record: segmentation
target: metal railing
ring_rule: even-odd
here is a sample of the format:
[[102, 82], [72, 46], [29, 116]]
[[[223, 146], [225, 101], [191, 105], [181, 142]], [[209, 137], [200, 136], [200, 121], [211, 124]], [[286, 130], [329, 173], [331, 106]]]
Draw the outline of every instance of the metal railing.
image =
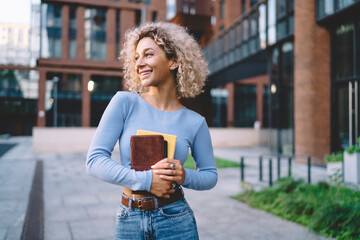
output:
[[[259, 170], [259, 181], [262, 182], [264, 181], [263, 174], [264, 165], [263, 163], [266, 158], [268, 161], [269, 172], [268, 170], [269, 177], [268, 179], [269, 183], [269, 187], [273, 185], [273, 159], [275, 156], [275, 158], [277, 162], [277, 178], [279, 179], [281, 176], [281, 159], [286, 158], [288, 162], [287, 176], [292, 178], [292, 163], [293, 159], [298, 158], [306, 158], [307, 170], [307, 182], [311, 184], [311, 156], [303, 155], [291, 155], [271, 154], [265, 154], [258, 156], [259, 166], [258, 164]], [[240, 156], [240, 178], [241, 182], [245, 182], [245, 158], [250, 156]], [[252, 157], [252, 158], [255, 156], [251, 156]]]

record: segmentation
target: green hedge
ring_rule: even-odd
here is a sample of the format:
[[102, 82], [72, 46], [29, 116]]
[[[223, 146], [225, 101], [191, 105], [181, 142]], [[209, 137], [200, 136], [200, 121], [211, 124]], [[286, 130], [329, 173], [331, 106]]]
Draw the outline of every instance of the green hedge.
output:
[[[215, 157], [215, 160], [217, 168], [224, 168], [235, 167], [239, 167], [240, 165], [239, 163], [225, 159], [217, 157]], [[195, 165], [194, 160], [190, 154], [189, 154], [185, 163], [184, 164], [184, 168], [195, 169]]]
[[325, 236], [340, 239], [360, 239], [360, 192], [339, 186], [339, 184], [332, 186], [325, 182], [320, 182], [316, 185], [305, 184], [302, 180], [294, 180], [290, 178], [285, 178], [279, 180], [274, 186], [258, 192], [251, 190], [233, 197], [244, 202], [253, 207], [259, 208], [268, 212], [284, 218], [304, 225], [315, 231], [320, 233]]

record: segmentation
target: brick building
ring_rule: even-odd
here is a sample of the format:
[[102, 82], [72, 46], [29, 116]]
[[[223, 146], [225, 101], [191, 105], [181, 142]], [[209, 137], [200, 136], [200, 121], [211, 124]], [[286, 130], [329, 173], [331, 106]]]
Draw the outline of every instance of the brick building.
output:
[[[122, 77], [121, 66], [117, 60], [121, 45], [121, 40], [125, 31], [141, 23], [141, 14], [142, 4], [135, 1], [125, 1], [105, 0], [101, 1], [85, 0], [44, 0], [41, 4], [41, 34], [40, 55], [36, 67], [39, 72], [39, 89], [37, 126], [97, 126], [104, 109], [115, 92], [122, 89]], [[166, 1], [160, 0], [152, 0], [150, 4], [146, 6], [146, 21], [166, 20]]]
[[216, 35], [204, 51], [211, 68], [211, 83], [213, 104], [218, 113], [213, 115], [215, 125], [226, 127], [252, 127], [255, 121], [260, 122], [263, 130], [268, 131], [270, 145], [275, 153], [303, 155], [311, 155], [316, 163], [321, 163], [325, 154], [337, 151], [354, 144], [359, 135], [359, 122], [360, 37], [360, 1], [356, 0], [345, 1], [339, 0], [324, 1], [320, 0], [305, 1], [295, 0], [214, 0], [213, 5], [215, 22], [214, 31]]

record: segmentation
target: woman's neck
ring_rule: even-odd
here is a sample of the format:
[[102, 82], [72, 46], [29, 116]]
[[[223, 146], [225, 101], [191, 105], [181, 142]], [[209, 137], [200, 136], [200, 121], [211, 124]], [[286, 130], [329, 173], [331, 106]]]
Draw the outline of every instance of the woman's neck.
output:
[[142, 94], [143, 99], [149, 103], [149, 104], [158, 109], [164, 111], [175, 111], [181, 109], [183, 106], [178, 99], [176, 95], [176, 89], [174, 88], [167, 89], [165, 88], [161, 88], [154, 86], [150, 86], [148, 92], [144, 94]]

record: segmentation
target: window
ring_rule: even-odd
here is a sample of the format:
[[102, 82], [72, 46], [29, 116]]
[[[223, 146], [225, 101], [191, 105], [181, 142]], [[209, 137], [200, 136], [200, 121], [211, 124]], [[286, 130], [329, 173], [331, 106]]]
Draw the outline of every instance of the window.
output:
[[258, 0], [250, 0], [250, 3], [251, 7], [258, 3]]
[[241, 0], [241, 12], [243, 15], [246, 11], [246, 0]]
[[61, 39], [62, 33], [61, 25], [62, 20], [61, 13], [61, 6], [56, 5], [52, 4], [42, 4], [41, 27], [42, 25], [41, 38], [41, 47], [40, 45], [41, 53], [41, 57], [46, 58], [61, 58], [62, 52], [62, 43]]
[[68, 54], [69, 58], [74, 59], [77, 57], [77, 43], [76, 39], [77, 35], [77, 17], [76, 10], [77, 10], [75, 6], [71, 5], [69, 9], [69, 43]]
[[158, 15], [157, 11], [152, 11], [152, 21], [155, 22], [157, 21]]
[[234, 101], [235, 105], [234, 110], [234, 126], [237, 127], [253, 127], [254, 123], [256, 120], [256, 104], [257, 100], [256, 95], [256, 86], [254, 85], [243, 85], [235, 84]]
[[224, 19], [225, 15], [225, 0], [220, 0], [220, 19]]
[[354, 24], [343, 24], [336, 29], [333, 43], [333, 47], [332, 51], [333, 51], [334, 68], [335, 79], [339, 79], [347, 77], [352, 77], [354, 74], [354, 56], [355, 52], [354, 45]]
[[88, 8], [85, 11], [85, 21], [84, 25], [85, 31], [85, 58], [89, 60], [102, 60], [102, 61], [106, 60], [106, 11], [102, 9]]
[[96, 75], [91, 75], [91, 79], [94, 83], [94, 89], [91, 94], [91, 126], [97, 126], [104, 111], [109, 102], [113, 96], [116, 92], [121, 90], [122, 79], [119, 77], [106, 76]]

